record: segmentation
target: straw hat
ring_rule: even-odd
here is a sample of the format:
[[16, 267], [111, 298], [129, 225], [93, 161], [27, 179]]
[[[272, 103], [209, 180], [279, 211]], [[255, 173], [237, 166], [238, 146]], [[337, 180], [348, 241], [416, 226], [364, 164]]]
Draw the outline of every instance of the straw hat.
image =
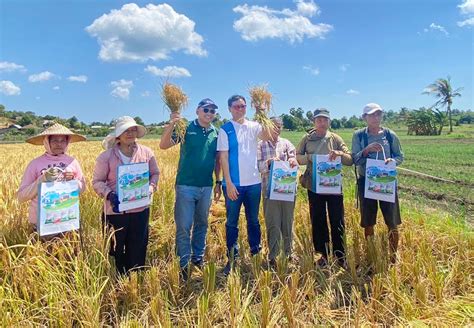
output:
[[45, 136], [58, 135], [64, 135], [69, 136], [69, 143], [76, 142], [85, 141], [86, 137], [75, 133], [66, 127], [58, 123], [56, 123], [49, 127], [39, 134], [28, 139], [25, 141], [34, 145], [43, 145], [43, 140]]

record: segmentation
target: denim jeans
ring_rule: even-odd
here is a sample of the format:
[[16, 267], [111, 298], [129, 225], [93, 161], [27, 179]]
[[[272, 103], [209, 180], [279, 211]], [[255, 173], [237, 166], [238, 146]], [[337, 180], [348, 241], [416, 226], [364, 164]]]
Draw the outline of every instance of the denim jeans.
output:
[[180, 265], [182, 269], [187, 266], [190, 259], [194, 262], [198, 262], [202, 261], [205, 251], [205, 246], [208, 224], [208, 217], [211, 200], [212, 187], [200, 187], [181, 185], [175, 185], [176, 197], [174, 213], [176, 228], [176, 249], [177, 255], [180, 259]]
[[247, 224], [248, 239], [251, 253], [253, 256], [261, 251], [261, 230], [258, 218], [261, 192], [261, 183], [253, 185], [236, 187], [239, 194], [237, 200], [233, 201], [228, 198], [226, 187], [223, 187], [225, 198], [227, 222], [226, 223], [226, 234], [227, 254], [229, 258], [232, 258], [232, 253], [235, 259], [239, 256], [238, 251], [238, 235], [239, 231], [238, 224], [240, 211], [242, 204], [244, 205]]

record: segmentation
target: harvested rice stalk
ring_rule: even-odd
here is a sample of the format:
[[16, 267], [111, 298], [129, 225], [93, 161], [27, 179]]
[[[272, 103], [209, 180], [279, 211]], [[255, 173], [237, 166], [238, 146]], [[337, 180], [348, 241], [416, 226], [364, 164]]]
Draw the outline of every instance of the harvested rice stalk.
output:
[[249, 91], [251, 99], [251, 105], [256, 111], [254, 120], [261, 124], [264, 129], [275, 129], [273, 122], [269, 119], [267, 114], [270, 110], [272, 105], [272, 97], [271, 93], [267, 89], [265, 84], [260, 86], [255, 86], [250, 88]]
[[[181, 89], [177, 86], [168, 82], [165, 82], [162, 87], [162, 98], [164, 102], [169, 109], [171, 113], [181, 113], [185, 106], [187, 106], [188, 98]], [[183, 118], [176, 123], [175, 128], [175, 132], [177, 136], [179, 142], [184, 142], [184, 139], [187, 126], [186, 120]]]

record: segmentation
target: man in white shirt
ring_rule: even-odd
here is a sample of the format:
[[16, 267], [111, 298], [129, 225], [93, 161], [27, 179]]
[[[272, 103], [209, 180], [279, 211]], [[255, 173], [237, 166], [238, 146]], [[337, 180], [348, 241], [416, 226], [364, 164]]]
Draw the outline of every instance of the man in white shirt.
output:
[[223, 192], [225, 196], [227, 221], [226, 222], [226, 236], [227, 252], [229, 260], [224, 270], [224, 274], [228, 275], [233, 265], [233, 260], [238, 258], [238, 223], [241, 206], [244, 205], [247, 222], [247, 229], [251, 255], [257, 255], [261, 249], [261, 231], [258, 219], [261, 190], [261, 180], [257, 163], [257, 151], [259, 139], [266, 140], [271, 140], [271, 133], [263, 128], [259, 123], [245, 119], [246, 109], [246, 101], [244, 97], [239, 95], [234, 95], [228, 99], [228, 106], [232, 116], [232, 120], [223, 125], [219, 132], [217, 149], [220, 155], [221, 166], [224, 176]]

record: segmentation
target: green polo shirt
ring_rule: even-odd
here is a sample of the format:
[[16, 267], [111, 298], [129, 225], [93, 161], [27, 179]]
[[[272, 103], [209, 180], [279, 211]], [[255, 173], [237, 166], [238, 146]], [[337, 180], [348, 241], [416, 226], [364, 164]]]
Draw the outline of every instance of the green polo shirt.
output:
[[[199, 125], [198, 120], [191, 121], [187, 128], [184, 143], [181, 144], [180, 155], [176, 180], [176, 185], [184, 185], [200, 187], [213, 186], [213, 174], [217, 152], [217, 129], [212, 125], [207, 129]], [[175, 141], [177, 140], [173, 137]]]

